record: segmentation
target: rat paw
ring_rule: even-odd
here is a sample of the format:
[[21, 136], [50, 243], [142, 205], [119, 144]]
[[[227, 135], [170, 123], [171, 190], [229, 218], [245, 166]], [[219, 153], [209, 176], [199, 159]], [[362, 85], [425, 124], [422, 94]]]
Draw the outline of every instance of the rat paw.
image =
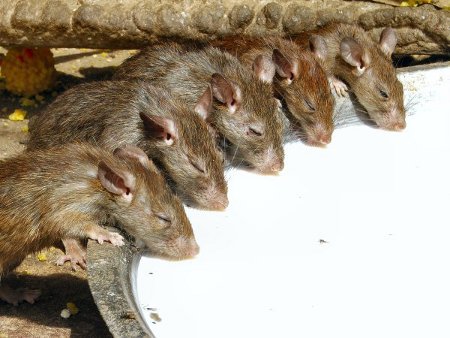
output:
[[121, 246], [124, 244], [124, 240], [122, 236], [116, 233], [106, 231], [105, 233], [99, 234], [98, 235], [96, 238], [91, 238], [97, 240], [98, 244], [103, 244], [104, 241], [109, 242], [115, 246]]
[[65, 261], [69, 261], [73, 270], [76, 271], [77, 269], [77, 265], [81, 267], [82, 269], [86, 270], [86, 251], [80, 244], [77, 240], [71, 239], [63, 239], [62, 241], [64, 245], [66, 254], [59, 257], [56, 263], [59, 266], [64, 265]]
[[120, 246], [124, 245], [124, 239], [120, 234], [111, 232], [110, 231], [108, 241], [115, 246]]
[[330, 79], [330, 83], [333, 88], [338, 96], [343, 97], [348, 95], [347, 90], [348, 92], [348, 88], [346, 84], [340, 80], [334, 77], [331, 77]]
[[86, 257], [84, 256], [63, 255], [57, 259], [56, 264], [56, 265], [61, 266], [65, 264], [65, 262], [69, 261], [71, 265], [73, 271], [77, 271], [77, 266], [81, 267], [84, 271], [87, 268], [86, 263]]
[[106, 241], [109, 242], [115, 246], [122, 246], [124, 243], [124, 239], [120, 234], [113, 232], [111, 232], [105, 229], [98, 226], [91, 226], [86, 232], [89, 239], [95, 240], [100, 244], [104, 244], [102, 243]]
[[20, 302], [25, 301], [33, 305], [36, 300], [41, 294], [40, 290], [24, 288], [12, 289], [6, 286], [0, 286], [0, 298], [10, 304], [17, 306]]

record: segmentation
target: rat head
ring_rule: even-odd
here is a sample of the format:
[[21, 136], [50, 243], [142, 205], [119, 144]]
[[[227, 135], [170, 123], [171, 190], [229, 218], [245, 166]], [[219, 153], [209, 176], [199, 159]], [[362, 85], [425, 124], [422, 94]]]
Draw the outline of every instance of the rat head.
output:
[[307, 51], [303, 51], [294, 44], [295, 48], [289, 53], [284, 54], [278, 49], [273, 50], [272, 59], [276, 67], [275, 90], [287, 107], [294, 120], [299, 123], [305, 134], [306, 142], [312, 145], [323, 146], [331, 142], [331, 138], [334, 128], [333, 117], [334, 101], [326, 75], [324, 71], [311, 52]]
[[217, 148], [215, 140], [211, 134], [205, 121], [197, 114], [186, 110], [187, 104], [180, 103], [175, 107], [176, 111], [170, 117], [154, 116], [141, 112], [140, 114], [147, 138], [145, 147], [172, 183], [176, 192], [185, 203], [193, 207], [211, 210], [223, 210], [228, 206], [227, 186], [224, 176], [224, 160], [221, 151]]
[[262, 173], [275, 173], [283, 169], [284, 155], [282, 144], [282, 122], [278, 110], [278, 105], [273, 93], [271, 85], [260, 80], [266, 77], [273, 77], [273, 66], [270, 61], [261, 58], [256, 61], [254, 67], [256, 76], [243, 68], [237, 69], [234, 75], [229, 78], [221, 74], [215, 73], [211, 75], [210, 85], [199, 99], [196, 107], [197, 111], [205, 110], [205, 107], [214, 106], [214, 111], [208, 119], [221, 135], [231, 144], [227, 151], [231, 164], [244, 164]]
[[195, 240], [191, 225], [178, 198], [173, 195], [158, 170], [141, 149], [133, 146], [126, 146], [115, 150], [114, 154], [117, 159], [117, 163], [107, 163], [103, 161], [99, 163], [97, 176], [103, 188], [108, 193], [109, 211], [116, 221], [122, 226], [125, 231], [135, 238], [138, 242], [142, 242], [153, 253], [167, 258], [178, 259], [190, 258], [198, 254], [199, 248]]
[[357, 98], [369, 115], [379, 127], [389, 130], [401, 130], [406, 127], [405, 116], [405, 111], [403, 101], [403, 87], [400, 81], [397, 79], [395, 69], [390, 58], [395, 48], [397, 40], [395, 32], [392, 28], [385, 28], [382, 33], [378, 44], [371, 44], [366, 47], [364, 47], [354, 39], [349, 37], [342, 39], [340, 46], [340, 53], [346, 68], [349, 75], [346, 79]]

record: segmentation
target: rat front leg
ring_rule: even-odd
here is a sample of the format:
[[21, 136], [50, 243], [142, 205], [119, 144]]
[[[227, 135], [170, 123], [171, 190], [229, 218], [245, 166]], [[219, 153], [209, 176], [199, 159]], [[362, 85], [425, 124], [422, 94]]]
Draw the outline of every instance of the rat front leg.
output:
[[328, 77], [330, 84], [334, 89], [335, 90], [337, 95], [343, 97], [343, 96], [347, 96], [348, 87], [347, 86], [344, 82], [332, 75]]
[[101, 244], [105, 241], [109, 242], [115, 246], [121, 246], [124, 244], [124, 240], [122, 236], [121, 235], [117, 233], [111, 232], [97, 225], [88, 225], [85, 229], [85, 234], [86, 234], [88, 238], [98, 241], [99, 244]]
[[65, 254], [58, 258], [56, 264], [60, 266], [63, 265], [67, 261], [69, 261], [73, 270], [76, 271], [77, 269], [77, 265], [81, 267], [82, 269], [86, 270], [86, 250], [78, 240], [67, 238], [62, 239], [65, 250]]
[[17, 306], [20, 302], [25, 301], [33, 305], [36, 300], [41, 294], [41, 290], [23, 288], [13, 289], [5, 285], [0, 285], [0, 299], [12, 305]]

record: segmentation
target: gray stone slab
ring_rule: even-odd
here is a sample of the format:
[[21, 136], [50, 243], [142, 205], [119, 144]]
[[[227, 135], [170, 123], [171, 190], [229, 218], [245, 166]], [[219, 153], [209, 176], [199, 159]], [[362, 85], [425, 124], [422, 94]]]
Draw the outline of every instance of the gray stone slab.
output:
[[429, 54], [450, 53], [450, 12], [430, 5], [425, 5], [418, 7], [395, 7], [390, 5], [365, 1], [315, 0], [288, 1], [282, 0], [269, 1], [247, 0], [236, 1], [212, 0], [184, 0], [167, 2], [159, 0], [115, 0], [111, 1], [97, 0], [9, 0], [0, 2], [0, 46], [28, 46], [98, 48], [140, 48], [152, 42], [166, 38], [177, 39], [191, 39], [204, 41], [214, 38], [237, 34], [256, 36], [271, 34], [290, 35], [313, 29], [332, 21], [351, 23], [359, 23], [377, 39], [382, 28], [391, 26], [397, 29], [399, 37], [397, 53], [404, 54]]

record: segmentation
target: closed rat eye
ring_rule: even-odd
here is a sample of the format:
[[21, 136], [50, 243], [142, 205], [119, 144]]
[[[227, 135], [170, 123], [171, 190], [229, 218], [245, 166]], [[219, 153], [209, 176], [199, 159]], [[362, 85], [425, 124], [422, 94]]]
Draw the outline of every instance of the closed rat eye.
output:
[[189, 159], [190, 164], [198, 171], [204, 174], [205, 174], [206, 170], [205, 170], [204, 166], [203, 166], [198, 162], [191, 159]]
[[306, 105], [310, 110], [312, 112], [316, 111], [315, 110], [315, 108], [310, 101], [306, 100], [304, 100], [304, 101]]
[[164, 223], [164, 224], [169, 225], [173, 222], [172, 221], [168, 215], [161, 213], [155, 213], [155, 216]]
[[379, 92], [382, 97], [386, 99], [390, 98], [389, 97], [386, 91], [385, 91], [381, 89], [379, 89]]
[[250, 135], [254, 136], [261, 137], [263, 133], [261, 133], [263, 132], [254, 127], [249, 127], [248, 130], [247, 134]]

